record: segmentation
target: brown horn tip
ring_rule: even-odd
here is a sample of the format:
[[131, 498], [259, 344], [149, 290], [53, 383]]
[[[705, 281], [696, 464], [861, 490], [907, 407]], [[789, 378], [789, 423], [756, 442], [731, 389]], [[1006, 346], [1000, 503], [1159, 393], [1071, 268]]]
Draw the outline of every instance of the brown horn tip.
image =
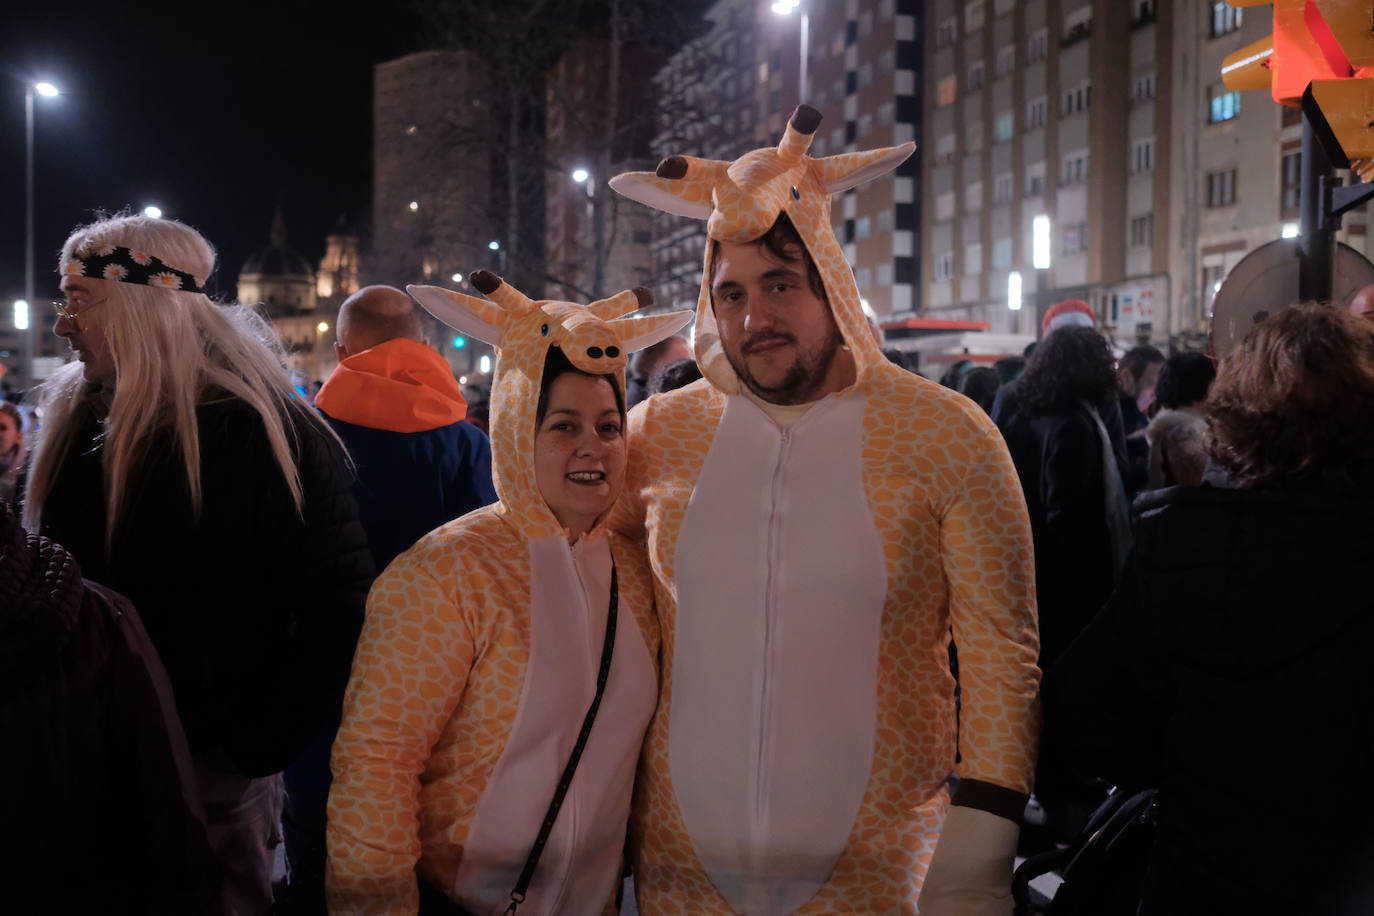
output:
[[654, 298], [652, 291], [646, 287], [637, 287], [632, 290], [637, 300], [640, 307], [645, 307], [653, 304]]
[[821, 122], [823, 117], [820, 111], [806, 104], [799, 104], [790, 119], [791, 126], [800, 133], [809, 135], [815, 133]]
[[490, 271], [484, 269], [480, 269], [469, 273], [469, 280], [473, 287], [485, 295], [489, 295], [501, 286], [503, 282], [501, 277]]
[[685, 158], [681, 156], [671, 156], [661, 161], [656, 170], [657, 177], [668, 179], [680, 179], [686, 176], [688, 169], [688, 164]]

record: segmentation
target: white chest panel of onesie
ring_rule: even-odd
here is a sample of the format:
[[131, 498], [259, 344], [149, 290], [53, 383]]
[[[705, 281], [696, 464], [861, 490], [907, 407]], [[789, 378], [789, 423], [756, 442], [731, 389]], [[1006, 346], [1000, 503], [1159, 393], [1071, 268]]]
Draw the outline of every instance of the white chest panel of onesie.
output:
[[[570, 549], [564, 536], [530, 540], [531, 646], [519, 711], [506, 746], [473, 817], [455, 886], [456, 896], [474, 913], [503, 912], [539, 830], [594, 693], [605, 631], [611, 573], [610, 548], [605, 537], [584, 539]], [[634, 771], [644, 731], [656, 705], [657, 675], [634, 615], [620, 603], [612, 667], [592, 732], [536, 872], [521, 914], [600, 914], [618, 878]]]
[[676, 551], [677, 595], [669, 751], [672, 782], [693, 846], [713, 883], [736, 911], [747, 916], [780, 916], [801, 907], [825, 883], [844, 849], [870, 776], [875, 736], [877, 657], [886, 579], [881, 543], [864, 490], [861, 460], [864, 398], [834, 395], [817, 404], [790, 430], [781, 430], [745, 397], [731, 396], [686, 513]]

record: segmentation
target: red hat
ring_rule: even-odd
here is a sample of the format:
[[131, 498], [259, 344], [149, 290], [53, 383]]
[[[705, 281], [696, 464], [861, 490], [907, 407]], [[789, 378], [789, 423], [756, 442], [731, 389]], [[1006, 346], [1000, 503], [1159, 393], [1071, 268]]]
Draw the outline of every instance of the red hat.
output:
[[1092, 308], [1084, 301], [1077, 299], [1068, 299], [1053, 306], [1045, 313], [1042, 323], [1042, 330], [1046, 334], [1060, 327], [1069, 326], [1095, 327], [1096, 317]]

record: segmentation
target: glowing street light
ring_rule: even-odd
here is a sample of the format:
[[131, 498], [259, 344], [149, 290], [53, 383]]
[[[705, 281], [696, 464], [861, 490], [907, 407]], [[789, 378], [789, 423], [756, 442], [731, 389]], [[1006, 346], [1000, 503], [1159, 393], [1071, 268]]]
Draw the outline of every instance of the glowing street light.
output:
[[23, 331], [29, 329], [29, 304], [26, 300], [20, 299], [13, 302], [13, 322], [16, 330]]
[[148, 205], [143, 210], [143, 214], [147, 217], [154, 219], [158, 219], [162, 218], [163, 212], [160, 208], [154, 205]]
[[491, 361], [490, 356], [484, 354], [479, 361], [479, 372], [484, 375], [489, 373], [491, 369]]
[[1281, 237], [1286, 239], [1299, 237], [1300, 229], [1298, 222], [1287, 222], [1282, 225], [1281, 230]]
[[330, 327], [329, 322], [322, 321], [317, 324], [317, 332], [321, 334], [327, 333]]
[[488, 244], [488, 248], [493, 251], [497, 251], [500, 250], [500, 243], [496, 240], [491, 240]]
[[452, 282], [457, 283], [461, 283], [463, 280], [463, 274], [460, 272], [456, 272], [451, 275]]
[[409, 211], [413, 213], [418, 211], [419, 207], [418, 201], [411, 201], [408, 205]]
[[1033, 267], [1038, 270], [1045, 270], [1051, 267], [1051, 247], [1050, 243], [1051, 223], [1048, 215], [1041, 214], [1034, 217], [1032, 224], [1032, 257]]
[[56, 86], [50, 82], [40, 81], [25, 83], [26, 171], [26, 231], [24, 300], [25, 308], [22, 348], [25, 385], [32, 386], [34, 382], [34, 335], [28, 320], [28, 304], [34, 301], [35, 216], [34, 195], [34, 93], [52, 99], [60, 94]]
[[779, 0], [770, 7], [774, 13], [781, 16], [788, 16], [795, 10], [801, 8], [800, 25], [800, 58], [799, 81], [799, 101], [805, 103], [808, 95], [808, 48], [809, 16], [807, 11], [801, 7], [800, 0]]
[[1008, 275], [1007, 296], [1008, 308], [1012, 311], [1019, 311], [1022, 307], [1022, 277], [1020, 271], [1011, 271]]
[[585, 182], [589, 179], [590, 175], [589, 171], [584, 168], [577, 168], [571, 172], [571, 177], [575, 182], [580, 184]]

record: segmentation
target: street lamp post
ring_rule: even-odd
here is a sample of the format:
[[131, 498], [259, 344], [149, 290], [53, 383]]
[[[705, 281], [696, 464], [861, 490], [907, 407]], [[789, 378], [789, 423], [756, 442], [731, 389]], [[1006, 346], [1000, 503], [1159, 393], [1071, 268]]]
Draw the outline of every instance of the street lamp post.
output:
[[808, 99], [809, 89], [808, 73], [809, 41], [809, 15], [805, 7], [801, 5], [800, 0], [778, 0], [772, 7], [773, 13], [784, 16], [789, 15], [794, 10], [800, 10], [799, 84], [799, 102], [806, 103]]
[[[34, 96], [35, 92], [46, 97], [58, 96], [59, 92], [51, 83], [30, 81], [25, 83], [26, 177], [25, 299], [31, 309], [35, 301], [34, 282], [35, 237], [34, 176]], [[35, 381], [35, 322], [29, 320], [23, 332], [23, 362], [26, 387], [32, 388]]]
[[587, 218], [591, 229], [593, 245], [592, 262], [593, 275], [590, 293], [593, 299], [600, 299], [604, 292], [606, 254], [605, 249], [604, 227], [597, 210], [596, 181], [587, 168], [576, 168], [571, 174], [572, 179], [579, 184], [584, 185]]

